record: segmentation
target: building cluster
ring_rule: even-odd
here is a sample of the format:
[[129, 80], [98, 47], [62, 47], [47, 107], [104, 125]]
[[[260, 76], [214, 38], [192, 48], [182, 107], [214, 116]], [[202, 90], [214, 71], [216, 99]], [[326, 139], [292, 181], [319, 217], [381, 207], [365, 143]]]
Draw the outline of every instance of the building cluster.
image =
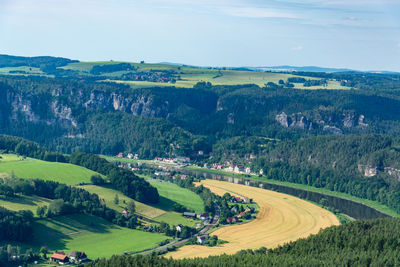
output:
[[161, 162], [171, 164], [185, 165], [190, 163], [190, 158], [188, 157], [183, 157], [177, 156], [179, 157], [172, 158], [168, 158], [156, 157], [154, 160], [158, 162]]
[[224, 164], [220, 163], [214, 163], [212, 164], [206, 163], [202, 166], [205, 168], [219, 170], [223, 170], [223, 171], [239, 173], [244, 174], [251, 174], [252, 172], [252, 168], [248, 166], [246, 167], [242, 165], [238, 165], [229, 163]]
[[[231, 224], [233, 224], [239, 222], [242, 218], [246, 219], [250, 218], [251, 214], [255, 212], [256, 210], [255, 208], [253, 209], [248, 206], [246, 206], [246, 208], [241, 207], [237, 205], [235, 205], [230, 208], [231, 214], [236, 214], [226, 219], [226, 223]], [[239, 204], [251, 204], [252, 200], [248, 198], [247, 197], [243, 198], [232, 196], [230, 200], [229, 201], [230, 203]]]
[[208, 221], [210, 220], [210, 216], [209, 213], [205, 213], [197, 214], [193, 212], [185, 212], [184, 211], [183, 216], [194, 219], [199, 219], [204, 221]]
[[141, 168], [146, 166], [145, 163], [137, 162], [136, 164], [128, 163], [121, 163], [117, 166], [120, 168], [127, 169], [132, 171], [136, 171], [141, 169]]
[[64, 251], [57, 251], [53, 253], [50, 257], [50, 261], [56, 263], [63, 265], [69, 264], [72, 263], [79, 263], [83, 262], [87, 260], [87, 254], [86, 256], [85, 252], [81, 252], [73, 250], [74, 251], [70, 252], [67, 256]]
[[119, 154], [115, 156], [118, 158], [136, 159], [135, 160], [139, 159], [139, 155], [138, 154], [128, 153], [126, 154], [122, 152], [119, 152], [121, 153], [117, 153]]

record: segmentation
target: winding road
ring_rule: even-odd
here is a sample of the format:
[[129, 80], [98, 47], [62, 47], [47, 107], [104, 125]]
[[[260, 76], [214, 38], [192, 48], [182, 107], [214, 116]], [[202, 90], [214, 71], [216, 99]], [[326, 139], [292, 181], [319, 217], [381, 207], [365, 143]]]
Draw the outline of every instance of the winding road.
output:
[[[147, 255], [151, 254], [154, 252], [161, 252], [166, 251], [170, 248], [180, 246], [188, 242], [193, 236], [192, 237], [185, 239], [182, 240], [176, 239], [165, 245], [158, 247], [154, 249], [150, 250], [140, 253], [138, 254]], [[213, 227], [219, 222], [220, 213], [220, 209], [218, 205], [214, 202], [214, 216], [212, 221], [202, 229], [194, 236], [199, 236], [203, 235]]]

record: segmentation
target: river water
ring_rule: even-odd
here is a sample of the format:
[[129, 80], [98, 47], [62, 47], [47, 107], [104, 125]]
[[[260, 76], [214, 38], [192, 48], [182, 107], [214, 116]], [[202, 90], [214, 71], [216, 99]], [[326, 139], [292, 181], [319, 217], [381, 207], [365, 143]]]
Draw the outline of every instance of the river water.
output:
[[326, 199], [326, 205], [340, 211], [340, 212], [349, 216], [355, 219], [370, 219], [388, 217], [390, 216], [366, 205], [358, 202], [338, 197], [305, 190], [282, 185], [278, 185], [262, 181], [250, 179], [234, 177], [227, 175], [214, 174], [212, 173], [194, 170], [181, 169], [178, 171], [198, 177], [223, 181], [255, 187], [263, 188], [295, 196], [300, 198], [318, 203], [320, 203], [321, 199]]

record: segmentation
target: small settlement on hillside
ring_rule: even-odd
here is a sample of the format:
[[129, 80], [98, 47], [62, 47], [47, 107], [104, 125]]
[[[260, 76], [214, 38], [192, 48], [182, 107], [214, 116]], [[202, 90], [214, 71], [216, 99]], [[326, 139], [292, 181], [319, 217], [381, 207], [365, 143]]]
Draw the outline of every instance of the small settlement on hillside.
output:
[[72, 263], [79, 263], [83, 262], [87, 260], [87, 256], [86, 256], [85, 252], [81, 252], [73, 250], [73, 251], [68, 254], [68, 256], [62, 251], [57, 251], [53, 253], [50, 257], [50, 261], [56, 263], [63, 265], [66, 265]]

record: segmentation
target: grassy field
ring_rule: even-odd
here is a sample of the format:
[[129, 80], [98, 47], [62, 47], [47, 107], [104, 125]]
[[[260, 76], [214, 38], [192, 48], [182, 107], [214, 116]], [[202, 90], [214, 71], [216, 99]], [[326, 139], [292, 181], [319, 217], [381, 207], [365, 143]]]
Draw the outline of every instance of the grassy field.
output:
[[[85, 186], [78, 186], [92, 193], [95, 193], [99, 195], [99, 197], [105, 200], [107, 207], [111, 208], [119, 212], [123, 211], [126, 207], [126, 204], [123, 202], [133, 201], [135, 202], [136, 210], [137, 214], [149, 219], [153, 219], [165, 213], [165, 211], [153, 207], [134, 200], [126, 196], [120, 192], [111, 188], [103, 187], [95, 185], [83, 185]], [[114, 200], [116, 193], [119, 199], [119, 204], [114, 204]]]
[[175, 184], [168, 182], [164, 182], [149, 180], [150, 184], [157, 188], [158, 192], [163, 198], [157, 206], [162, 209], [166, 210], [170, 209], [172, 204], [174, 204], [170, 201], [178, 203], [184, 206], [190, 210], [197, 212], [195, 213], [200, 213], [204, 212], [204, 204], [200, 196], [189, 190], [184, 188], [182, 188]]
[[13, 75], [22, 75], [20, 74], [11, 74], [8, 72], [13, 71], [23, 71], [30, 75], [44, 75], [44, 73], [39, 68], [24, 66], [21, 66], [17, 67], [6, 67], [0, 68], [0, 74]]
[[32, 247], [38, 250], [41, 246], [46, 245], [52, 250], [61, 250], [68, 252], [74, 250], [83, 251], [92, 259], [100, 257], [109, 257], [115, 254], [121, 254], [125, 252], [136, 252], [148, 249], [156, 246], [168, 237], [161, 234], [151, 233], [120, 227], [110, 223], [101, 218], [93, 216], [92, 215], [76, 215], [62, 216], [51, 219], [46, 219], [37, 221], [34, 226], [34, 236], [31, 242], [23, 243], [21, 247]]
[[38, 206], [48, 206], [51, 201], [51, 200], [44, 198], [36, 196], [27, 196], [21, 195], [23, 196], [18, 196], [11, 198], [3, 199], [5, 198], [0, 198], [0, 206], [1, 206], [10, 210], [16, 211], [23, 210], [28, 210], [32, 211], [34, 215], [36, 214], [36, 210]]
[[189, 170], [200, 171], [212, 173], [234, 177], [238, 177], [247, 179], [251, 179], [265, 182], [273, 184], [283, 185], [286, 186], [305, 190], [324, 194], [338, 197], [350, 200], [361, 203], [394, 217], [400, 217], [398, 213], [386, 206], [378, 202], [360, 198], [343, 193], [339, 192], [332, 191], [322, 188], [316, 188], [311, 186], [300, 184], [280, 181], [259, 177], [255, 175], [249, 175], [239, 174], [217, 170], [208, 169], [191, 166], [185, 168]]
[[64, 163], [60, 163], [50, 162], [29, 158], [24, 159], [15, 155], [4, 154], [0, 154], [1, 157], [0, 162], [0, 173], [6, 173], [10, 174], [13, 172], [16, 177], [23, 178], [39, 178], [45, 180], [51, 180], [67, 184], [71, 184], [86, 183], [90, 182], [90, 177], [97, 173], [80, 166]]
[[[178, 80], [175, 84], [161, 83], [142, 81], [124, 81], [114, 80], [118, 83], [125, 83], [135, 87], [143, 87], [166, 86], [172, 86], [188, 88], [192, 88], [196, 83], [201, 81], [210, 82], [214, 85], [228, 85], [251, 84], [256, 84], [262, 87], [269, 82], [273, 82], [277, 84], [281, 79], [285, 81], [290, 77], [302, 77], [300, 76], [295, 76], [291, 74], [265, 72], [245, 71], [227, 70], [223, 70], [219, 73], [223, 74], [217, 77], [215, 73], [188, 73], [180, 74], [182, 80]], [[328, 81], [327, 87], [319, 86], [304, 87], [303, 84], [298, 83], [294, 84], [296, 89], [304, 89], [309, 90], [324, 89], [347, 90], [350, 88], [341, 86], [339, 82], [333, 81]], [[304, 77], [307, 79], [314, 79], [316, 78]]]
[[[129, 63], [136, 68], [138, 72], [146, 72], [158, 70], [161, 71], [173, 71], [182, 78], [174, 84], [150, 82], [144, 81], [125, 81], [115, 80], [114, 77], [117, 77], [127, 72], [127, 71], [107, 73], [107, 76], [115, 82], [128, 84], [135, 88], [151, 87], [158, 86], [172, 86], [188, 88], [192, 88], [197, 82], [201, 81], [210, 82], [215, 85], [227, 85], [250, 84], [255, 84], [262, 86], [269, 82], [278, 83], [281, 79], [285, 81], [290, 77], [295, 77], [291, 74], [272, 72], [263, 72], [239, 70], [223, 70], [207, 68], [203, 68], [184, 66], [171, 65], [167, 64], [151, 64]], [[71, 63], [68, 65], [61, 68], [65, 69], [76, 70], [85, 73], [89, 73], [93, 66], [98, 65], [102, 65], [117, 64], [122, 62], [110, 61], [101, 61], [99, 62], [87, 62]], [[349, 89], [348, 87], [344, 87], [335, 81], [328, 81], [328, 86], [326, 87], [321, 86], [305, 87], [301, 84], [295, 84], [296, 89], [306, 89], [310, 90], [321, 89]], [[316, 79], [318, 78], [304, 77], [307, 79]], [[298, 78], [302, 76], [294, 76]]]
[[178, 251], [167, 254], [167, 257], [180, 258], [207, 257], [211, 255], [232, 254], [244, 249], [256, 249], [263, 246], [270, 248], [314, 234], [318, 233], [320, 229], [339, 224], [339, 222], [335, 215], [311, 203], [292, 196], [263, 189], [225, 182], [213, 180], [203, 180], [202, 184], [216, 194], [221, 195], [227, 192], [234, 193], [252, 198], [259, 205], [259, 211], [255, 220], [245, 224], [235, 225], [224, 227], [212, 233], [221, 239], [229, 242], [216, 247], [210, 247], [194, 245], [181, 247]]
[[[111, 208], [119, 212], [126, 208], [126, 204], [122, 202], [135, 201], [136, 211], [137, 215], [139, 215], [152, 222], [156, 223], [165, 222], [171, 225], [183, 224], [189, 226], [194, 226], [196, 222], [192, 220], [188, 219], [184, 217], [179, 213], [171, 211], [168, 206], [165, 210], [160, 207], [164, 206], [166, 203], [170, 203], [171, 201], [163, 197], [161, 198], [162, 204], [155, 205], [151, 206], [134, 200], [124, 195], [120, 192], [110, 188], [102, 187], [94, 185], [85, 185], [80, 187], [92, 193], [95, 193], [99, 195], [99, 197], [105, 200], [107, 207]], [[114, 204], [114, 198], [117, 193], [119, 200], [119, 204]]]

